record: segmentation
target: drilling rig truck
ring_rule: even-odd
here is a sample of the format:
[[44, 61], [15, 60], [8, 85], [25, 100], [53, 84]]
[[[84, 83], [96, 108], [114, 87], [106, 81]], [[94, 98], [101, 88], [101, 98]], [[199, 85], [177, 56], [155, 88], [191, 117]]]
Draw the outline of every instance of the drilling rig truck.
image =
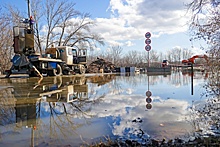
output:
[[29, 18], [24, 20], [19, 26], [13, 26], [13, 33], [14, 45], [13, 43], [14, 51], [14, 56], [11, 61], [12, 63], [12, 67], [6, 71], [6, 77], [10, 77], [11, 74], [27, 74], [32, 77], [37, 76], [43, 77], [43, 75], [52, 76], [68, 75], [74, 73], [84, 74], [86, 70], [87, 66], [86, 67], [87, 61], [87, 49], [76, 49], [72, 47], [66, 46], [59, 46], [55, 47], [47, 48], [44, 55], [39, 55], [39, 53], [36, 53], [34, 46], [34, 30], [33, 28], [34, 20], [30, 14], [30, 4], [29, 0], [28, 1], [28, 12]]

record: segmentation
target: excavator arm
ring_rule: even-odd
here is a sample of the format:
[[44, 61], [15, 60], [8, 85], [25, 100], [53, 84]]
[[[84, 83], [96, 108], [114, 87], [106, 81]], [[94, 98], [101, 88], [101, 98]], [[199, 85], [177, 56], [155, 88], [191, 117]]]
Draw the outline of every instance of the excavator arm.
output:
[[204, 58], [208, 64], [209, 59], [208, 61], [208, 56], [206, 55], [196, 55], [192, 57], [186, 60], [187, 59], [182, 60], [182, 63], [185, 64], [194, 64], [195, 63], [195, 59], [200, 58]]

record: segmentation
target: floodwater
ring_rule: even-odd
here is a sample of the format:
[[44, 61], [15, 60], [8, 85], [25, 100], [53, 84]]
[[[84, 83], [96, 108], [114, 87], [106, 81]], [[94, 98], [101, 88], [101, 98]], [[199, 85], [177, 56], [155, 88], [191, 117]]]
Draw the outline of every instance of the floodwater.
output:
[[73, 146], [86, 145], [110, 139], [118, 139], [123, 140], [130, 139], [145, 142], [151, 138], [160, 139], [165, 138], [166, 140], [179, 137], [186, 137], [191, 135], [198, 131], [198, 128], [195, 120], [196, 116], [193, 113], [192, 107], [199, 103], [204, 103], [206, 99], [201, 95], [206, 91], [203, 87], [207, 80], [205, 75], [202, 72], [194, 73], [193, 77], [189, 74], [180, 72], [176, 72], [171, 74], [165, 75], [129, 74], [112, 74], [104, 75], [82, 76], [44, 77], [43, 81], [38, 78], [20, 78], [0, 79], [0, 146]]

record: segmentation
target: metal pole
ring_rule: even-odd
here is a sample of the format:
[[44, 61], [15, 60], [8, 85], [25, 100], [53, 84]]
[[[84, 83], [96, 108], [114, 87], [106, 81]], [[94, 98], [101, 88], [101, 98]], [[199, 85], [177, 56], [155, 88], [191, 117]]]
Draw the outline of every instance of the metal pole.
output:
[[30, 4], [30, 0], [27, 0], [28, 6], [28, 13], [29, 17], [28, 15], [29, 19], [31, 15]]
[[147, 75], [148, 79], [148, 92], [149, 90], [149, 75]]
[[148, 67], [150, 67], [150, 63], [149, 54], [149, 50], [148, 52]]
[[31, 147], [34, 147], [34, 129], [32, 125], [31, 132]]

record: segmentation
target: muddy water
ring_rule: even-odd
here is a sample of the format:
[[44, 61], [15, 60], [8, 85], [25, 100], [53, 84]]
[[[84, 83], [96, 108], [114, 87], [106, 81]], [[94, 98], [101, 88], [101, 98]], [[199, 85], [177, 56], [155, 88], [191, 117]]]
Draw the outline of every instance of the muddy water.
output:
[[146, 143], [149, 138], [163, 139], [161, 138], [169, 139], [178, 137], [189, 136], [197, 131], [196, 125], [194, 120], [195, 116], [192, 115], [192, 107], [194, 103], [203, 102], [206, 100], [201, 95], [204, 91], [203, 86], [206, 82], [206, 77], [201, 73], [194, 73], [193, 78], [189, 75], [181, 72], [177, 72], [170, 75], [125, 74], [115, 75], [74, 76], [52, 77], [45, 77], [42, 81], [38, 78], [20, 78], [0, 79], [0, 146], [63, 146], [67, 145], [72, 146], [87, 145], [101, 140], [100, 137], [104, 141], [109, 138], [113, 139], [117, 138], [122, 140], [131, 139]]

